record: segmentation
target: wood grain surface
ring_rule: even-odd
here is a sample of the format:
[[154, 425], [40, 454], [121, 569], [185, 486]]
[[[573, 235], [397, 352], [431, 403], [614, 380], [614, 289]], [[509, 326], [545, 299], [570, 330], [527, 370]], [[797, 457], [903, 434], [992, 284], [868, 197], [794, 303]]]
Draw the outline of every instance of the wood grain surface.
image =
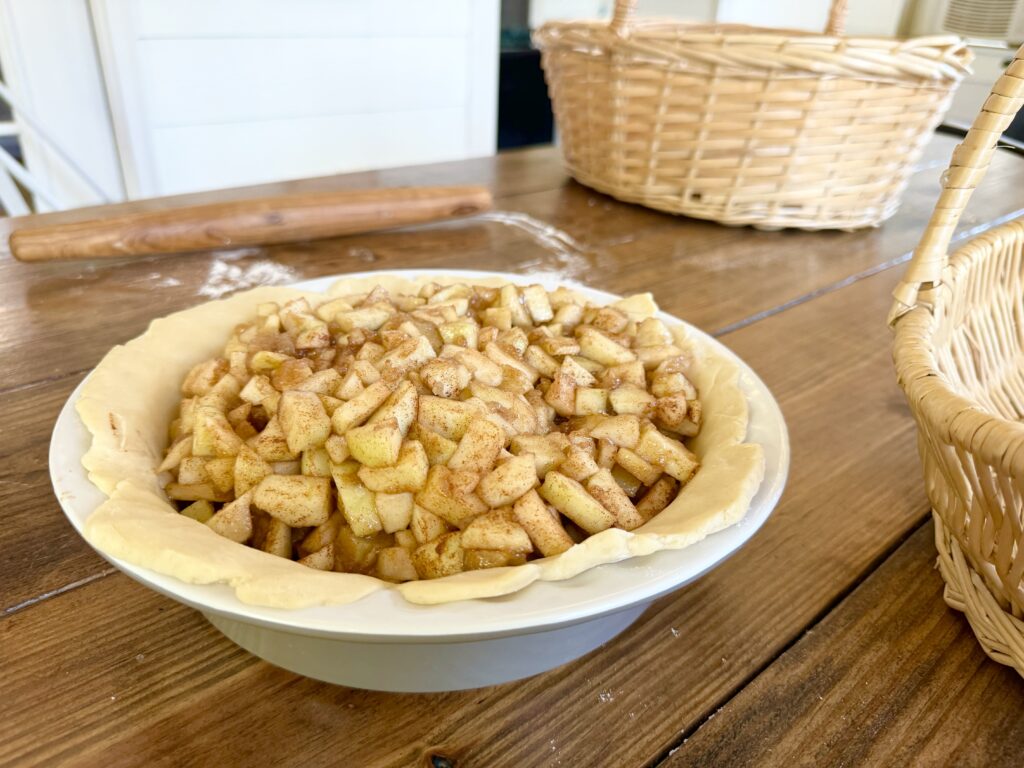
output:
[[[62, 759], [87, 764], [120, 744], [126, 756], [145, 748], [148, 764], [173, 764], [183, 756], [174, 734], [186, 727], [194, 754], [225, 762], [240, 750], [272, 753], [282, 732], [290, 734], [289, 753], [298, 763], [317, 759], [320, 750], [341, 751], [356, 765], [403, 765], [434, 748], [460, 765], [552, 765], [559, 756], [567, 765], [642, 764], [658, 758], [754, 675], [869, 571], [925, 514], [913, 449], [912, 426], [888, 371], [887, 330], [882, 321], [892, 277], [884, 273], [728, 335], [723, 339], [756, 368], [779, 399], [791, 430], [793, 465], [789, 488], [779, 509], [741, 554], [693, 585], [658, 604], [620, 639], [580, 661], [528, 681], [490, 689], [432, 697], [364, 693], [310, 682], [252, 660], [187, 611], [142, 590], [118, 574], [13, 615], [32, 627], [0, 640], [0, 656], [18, 658], [31, 651], [20, 643], [48, 636], [58, 643], [68, 610], [74, 610], [91, 642], [126, 660], [124, 687], [86, 707], [82, 700], [97, 679], [98, 669], [82, 660], [61, 680], [81, 744], [71, 745], [62, 737], [45, 747], [29, 735], [0, 747], [18, 761]], [[282, 728], [235, 731], [228, 726], [257, 696], [262, 717]], [[47, 694], [32, 688], [33, 667], [20, 665], [9, 683], [20, 701]], [[379, 731], [354, 740], [369, 710], [388, 734], [388, 749], [382, 750]], [[11, 714], [16, 732], [28, 732], [30, 706]], [[333, 711], [334, 729], [318, 735], [317, 710]], [[146, 606], [128, 617], [114, 606], [136, 606], [142, 596]], [[102, 734], [118, 722], [117, 739]], [[147, 663], [133, 662], [138, 653], [146, 654]], [[96, 665], [110, 658], [98, 653]]]
[[792, 766], [853, 765], [924, 766], [952, 765], [963, 768], [1020, 765], [1024, 720], [1020, 715], [1024, 683], [1015, 671], [987, 660], [966, 621], [942, 602], [942, 580], [935, 570], [934, 531], [930, 522], [922, 526], [847, 599], [698, 730], [665, 765]]
[[[529, 150], [490, 159], [270, 186], [258, 194], [373, 184], [490, 184], [505, 218], [264, 249], [238, 255], [200, 254], [88, 265], [24, 265], [0, 256], [0, 365], [0, 499], [6, 524], [0, 527], [0, 658], [5, 672], [0, 705], [0, 765], [186, 765], [531, 766], [771, 764], [775, 754], [797, 764], [903, 764], [910, 742], [925, 756], [980, 746], [996, 757], [1011, 753], [1019, 733], [1009, 726], [978, 738], [907, 735], [926, 714], [934, 731], [944, 714], [929, 714], [932, 701], [956, 683], [970, 695], [944, 711], [955, 725], [1004, 722], [1017, 688], [974, 647], [964, 621], [942, 605], [924, 527], [927, 515], [910, 418], [891, 371], [885, 313], [897, 270], [938, 194], [937, 176], [955, 142], [940, 135], [933, 144], [899, 215], [880, 229], [853, 233], [768, 233], [679, 219], [615, 202], [567, 181], [552, 149]], [[554, 273], [618, 292], [652, 289], [665, 308], [715, 332], [762, 375], [782, 405], [791, 433], [794, 463], [784, 500], [763, 529], [738, 555], [693, 584], [658, 602], [628, 632], [583, 659], [529, 680], [482, 690], [438, 695], [377, 694], [321, 684], [274, 668], [236, 648], [195, 613], [112, 572], [67, 525], [49, 488], [46, 458], [52, 421], [71, 390], [110, 346], [138, 334], [150, 319], [262, 277], [291, 280], [355, 270], [443, 266]], [[1000, 152], [963, 225], [980, 232], [1024, 205], [1014, 192], [1024, 180], [1024, 160]], [[872, 751], [840, 725], [846, 716], [885, 735], [886, 743]], [[93, 210], [0, 223], [0, 228], [76, 220]], [[871, 719], [890, 694], [903, 696], [908, 708]], [[189, 197], [195, 202], [238, 198], [245, 190]], [[923, 679], [940, 669], [931, 684], [899, 684], [899, 671]], [[142, 201], [117, 210], [159, 210], [165, 201]], [[901, 649], [884, 673], [881, 659], [889, 645]], [[827, 644], [815, 641], [830, 625], [838, 628]], [[807, 705], [808, 690], [825, 698]]]
[[103, 571], [107, 566], [67, 523], [49, 487], [48, 450], [51, 430], [60, 410], [81, 377], [73, 376], [11, 392], [2, 398], [4, 417], [0, 422], [0, 508], [3, 512], [3, 532], [0, 536], [3, 551], [0, 584], [0, 611], [6, 612], [27, 601]]

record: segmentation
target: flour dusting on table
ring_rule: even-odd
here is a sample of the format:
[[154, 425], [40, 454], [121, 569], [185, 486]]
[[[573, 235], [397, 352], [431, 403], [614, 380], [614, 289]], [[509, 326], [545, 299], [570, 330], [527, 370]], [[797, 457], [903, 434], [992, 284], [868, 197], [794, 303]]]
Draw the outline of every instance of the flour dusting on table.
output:
[[294, 269], [272, 261], [262, 260], [243, 265], [231, 264], [216, 258], [211, 264], [205, 280], [197, 291], [199, 295], [210, 298], [218, 298], [242, 290], [264, 285], [279, 285], [294, 282], [299, 279], [299, 275]]

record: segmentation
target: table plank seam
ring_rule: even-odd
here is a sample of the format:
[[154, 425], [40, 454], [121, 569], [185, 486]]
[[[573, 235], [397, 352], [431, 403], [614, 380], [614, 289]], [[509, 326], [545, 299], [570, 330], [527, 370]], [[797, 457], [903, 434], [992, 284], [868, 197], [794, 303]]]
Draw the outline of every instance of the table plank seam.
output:
[[[738, 330], [820, 297], [849, 286], [859, 281], [873, 276], [909, 261], [913, 255], [914, 251], [909, 251], [894, 258], [878, 264], [841, 280], [802, 295], [729, 324], [713, 332], [712, 335], [719, 336]], [[999, 226], [1024, 216], [1024, 207], [958, 233], [951, 239], [950, 246], [956, 245]]]
[[777, 651], [754, 669], [707, 710], [704, 715], [694, 720], [693, 724], [679, 734], [673, 743], [647, 764], [645, 768], [655, 768], [664, 764], [695, 734], [738, 695], [798, 643], [807, 634], [843, 605], [868, 577], [894, 556], [909, 539], [931, 520], [930, 505], [917, 521], [896, 538], [841, 590], [799, 631], [786, 641]]
[[116, 568], [111, 567], [62, 586], [4, 608], [0, 614], [4, 619], [8, 617], [42, 602], [82, 587], [118, 572]]
[[24, 391], [31, 388], [57, 382], [72, 377], [86, 373], [92, 370], [92, 366], [58, 374], [33, 381], [24, 383], [4, 389], [0, 389], [0, 397]]
[[[536, 238], [554, 238], [560, 241], [560, 247], [571, 249], [581, 256], [599, 254], [605, 249], [630, 243], [643, 238], [678, 226], [678, 222], [671, 219], [633, 230], [630, 234], [594, 239], [585, 244], [566, 231], [528, 213], [504, 205], [498, 209], [471, 217], [480, 222], [497, 221], [515, 227], [520, 227]], [[511, 215], [522, 218], [511, 222], [500, 217]], [[502, 203], [515, 202], [513, 196]]]

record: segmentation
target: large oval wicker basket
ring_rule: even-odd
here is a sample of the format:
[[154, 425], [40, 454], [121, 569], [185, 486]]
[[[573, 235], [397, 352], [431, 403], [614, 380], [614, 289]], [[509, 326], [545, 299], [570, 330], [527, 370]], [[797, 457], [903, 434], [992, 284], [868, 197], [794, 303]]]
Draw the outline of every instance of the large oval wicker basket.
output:
[[984, 176], [1000, 136], [1024, 102], [1024, 46], [992, 92], [963, 142], [957, 148], [944, 178], [943, 191], [905, 277], [894, 293], [896, 300], [889, 320], [895, 327], [894, 356], [897, 374], [916, 420], [927, 491], [933, 509], [939, 569], [946, 583], [945, 602], [964, 612], [985, 651], [996, 660], [1013, 666], [1024, 676], [1024, 394], [1024, 221], [1016, 220], [992, 230], [946, 257], [951, 237], [971, 193]]
[[544, 25], [533, 35], [542, 57], [567, 166], [578, 181], [620, 199], [671, 212], [733, 224], [768, 228], [849, 229], [879, 224], [895, 212], [913, 166], [949, 104], [952, 93], [966, 71], [971, 54], [957, 37], [937, 37], [906, 40], [841, 37], [846, 0], [835, 1], [825, 35], [730, 25], [699, 25], [633, 19], [634, 0], [616, 0], [612, 22], [553, 22]]

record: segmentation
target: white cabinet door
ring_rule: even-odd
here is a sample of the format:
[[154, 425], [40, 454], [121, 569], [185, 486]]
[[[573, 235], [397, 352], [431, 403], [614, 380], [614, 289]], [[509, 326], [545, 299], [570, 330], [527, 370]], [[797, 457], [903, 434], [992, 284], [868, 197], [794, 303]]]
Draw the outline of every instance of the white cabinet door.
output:
[[126, 182], [132, 197], [167, 194], [364, 169], [458, 159], [495, 152], [499, 0], [292, 0], [92, 0], [96, 30]]

